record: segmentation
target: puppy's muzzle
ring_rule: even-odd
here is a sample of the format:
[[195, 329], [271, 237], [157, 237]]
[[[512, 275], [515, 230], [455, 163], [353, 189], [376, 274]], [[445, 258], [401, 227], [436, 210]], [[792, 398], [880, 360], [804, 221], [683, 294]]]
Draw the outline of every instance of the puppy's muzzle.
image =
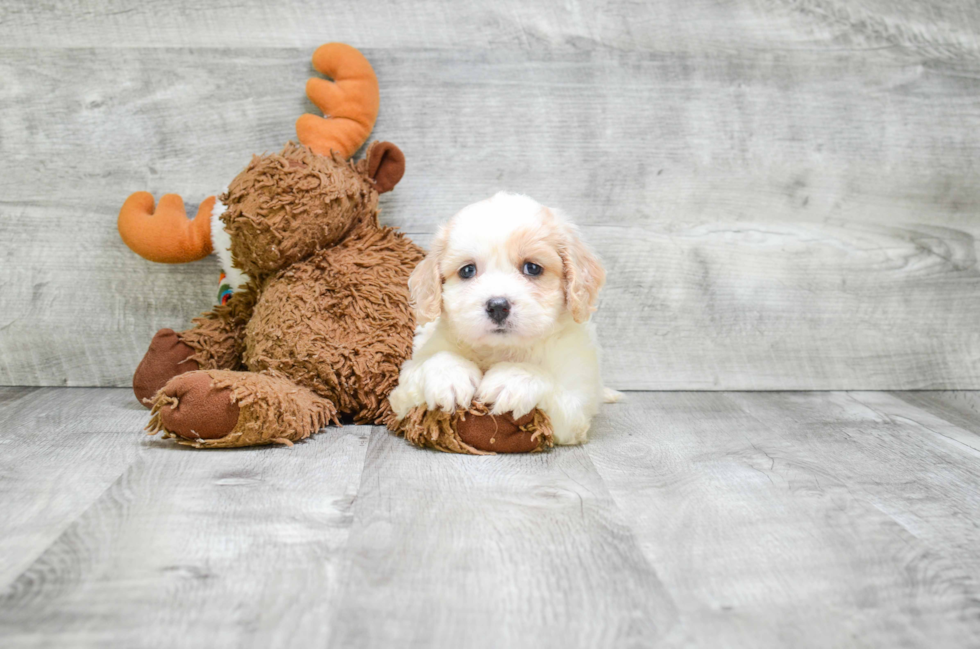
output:
[[505, 298], [499, 297], [495, 297], [488, 300], [486, 304], [486, 311], [489, 318], [498, 325], [502, 325], [509, 315], [511, 310], [510, 302]]

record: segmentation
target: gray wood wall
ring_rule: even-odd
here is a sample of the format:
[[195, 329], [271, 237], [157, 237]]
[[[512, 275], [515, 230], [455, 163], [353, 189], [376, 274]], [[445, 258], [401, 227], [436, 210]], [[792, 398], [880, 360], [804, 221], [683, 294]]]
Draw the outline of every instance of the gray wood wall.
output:
[[610, 279], [598, 317], [609, 385], [629, 389], [829, 389], [980, 388], [980, 277], [975, 239], [980, 233], [980, 4], [973, 0], [698, 0], [542, 2], [234, 1], [215, 5], [189, 0], [42, 3], [6, 0], [0, 5], [0, 385], [126, 385], [154, 330], [181, 326], [212, 302], [218, 268], [214, 259], [173, 268], [143, 261], [125, 248], [114, 229], [118, 206], [131, 191], [180, 192], [191, 205], [223, 187], [255, 152], [276, 150], [293, 135], [293, 120], [310, 107], [302, 94], [311, 52], [320, 43], [338, 39], [360, 47], [374, 64], [382, 85], [382, 109], [374, 136], [399, 143], [409, 159], [406, 179], [384, 202], [384, 217], [426, 245], [435, 226], [464, 205], [501, 188], [525, 192], [574, 214], [606, 261]]

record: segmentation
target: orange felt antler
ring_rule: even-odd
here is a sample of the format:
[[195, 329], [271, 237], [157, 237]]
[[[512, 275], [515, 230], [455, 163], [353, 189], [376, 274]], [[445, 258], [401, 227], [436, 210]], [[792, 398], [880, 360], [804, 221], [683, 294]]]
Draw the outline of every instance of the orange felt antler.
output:
[[202, 202], [194, 219], [188, 220], [181, 196], [174, 194], [164, 194], [155, 210], [153, 196], [147, 192], [135, 192], [125, 201], [120, 211], [117, 226], [122, 239], [131, 250], [151, 261], [165, 263], [182, 263], [202, 259], [212, 252], [211, 231], [211, 214], [216, 197], [209, 197]]
[[318, 47], [313, 56], [313, 66], [318, 72], [331, 77], [333, 81], [317, 78], [308, 79], [306, 90], [307, 96], [324, 113], [326, 118], [305, 114], [296, 121], [296, 129], [298, 140], [319, 155], [329, 155], [332, 149], [348, 159], [366, 141], [374, 125], [379, 107], [379, 92], [377, 78], [369, 62], [357, 49], [342, 43], [330, 43]]

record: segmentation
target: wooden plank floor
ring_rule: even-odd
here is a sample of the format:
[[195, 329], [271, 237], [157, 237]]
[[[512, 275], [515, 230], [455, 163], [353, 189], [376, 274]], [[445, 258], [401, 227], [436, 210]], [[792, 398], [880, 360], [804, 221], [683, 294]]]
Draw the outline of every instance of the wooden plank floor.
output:
[[352, 427], [327, 431], [297, 447], [198, 452], [140, 435], [147, 416], [126, 390], [102, 388], [0, 388], [0, 646], [533, 647], [667, 646], [674, 647], [969, 647], [980, 643], [980, 394], [966, 392], [630, 393], [628, 403], [607, 407], [596, 423], [591, 444], [533, 456], [464, 457], [417, 450], [380, 428]]

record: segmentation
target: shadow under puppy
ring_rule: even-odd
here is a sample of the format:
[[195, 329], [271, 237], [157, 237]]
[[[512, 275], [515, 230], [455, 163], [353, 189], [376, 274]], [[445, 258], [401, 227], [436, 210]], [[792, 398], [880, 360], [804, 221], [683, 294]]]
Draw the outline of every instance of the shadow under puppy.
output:
[[602, 400], [619, 401], [620, 393], [602, 388], [598, 346], [594, 325], [590, 320], [606, 274], [600, 262], [565, 216], [523, 195], [502, 193], [464, 208], [439, 230], [429, 254], [414, 270], [408, 282], [417, 322], [412, 358], [402, 365], [398, 386], [390, 395], [395, 429], [414, 442], [456, 452], [527, 452], [558, 444], [578, 444], [587, 441], [589, 426]]

